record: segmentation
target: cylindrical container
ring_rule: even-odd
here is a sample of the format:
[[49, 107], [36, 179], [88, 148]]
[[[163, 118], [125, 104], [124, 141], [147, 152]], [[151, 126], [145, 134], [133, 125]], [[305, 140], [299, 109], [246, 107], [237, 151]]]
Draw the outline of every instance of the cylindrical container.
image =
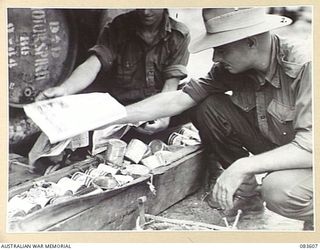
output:
[[127, 144], [123, 141], [118, 139], [110, 139], [107, 143], [107, 148], [106, 152], [105, 157], [106, 162], [111, 164], [115, 166], [116, 167], [121, 167], [123, 163], [124, 156], [126, 151]]
[[105, 164], [99, 164], [97, 168], [100, 171], [102, 171], [108, 174], [114, 175], [120, 170], [118, 169], [113, 167]]
[[178, 132], [180, 134], [189, 138], [189, 139], [193, 139], [198, 141], [198, 142], [202, 141], [200, 139], [199, 133], [196, 132], [186, 128], [182, 127]]
[[131, 164], [132, 164], [130, 160], [126, 160], [125, 158], [122, 165], [122, 169], [124, 169]]
[[133, 162], [137, 164], [143, 157], [145, 153], [148, 149], [148, 146], [144, 143], [141, 141], [137, 139], [132, 139], [129, 143], [129, 144], [126, 150], [125, 157]]
[[[22, 106], [33, 101], [38, 93], [50, 87], [56, 86], [63, 82], [70, 74], [75, 67], [83, 62], [87, 57], [87, 51], [96, 44], [97, 39], [102, 27], [100, 28], [102, 9], [78, 9], [22, 8], [8, 8], [7, 14], [8, 18], [7, 36], [8, 38], [8, 66], [9, 74], [8, 89], [10, 110], [9, 111], [9, 132], [10, 150], [24, 155], [27, 155], [34, 143], [40, 129], [34, 124], [23, 114], [16, 114], [16, 110], [21, 110], [23, 112]], [[106, 17], [114, 17], [106, 13]], [[94, 87], [91, 91], [95, 91]]]
[[135, 179], [131, 176], [127, 175], [115, 175], [114, 177], [119, 184], [122, 185], [123, 185], [130, 182], [134, 180]]
[[22, 217], [26, 216], [26, 212], [21, 208], [12, 208], [8, 210], [8, 216], [9, 218], [18, 217]]
[[27, 214], [31, 213], [40, 209], [41, 209], [41, 205], [34, 202], [33, 202], [27, 198], [23, 198], [19, 196], [15, 196], [10, 200], [8, 205], [9, 211], [22, 210]]
[[86, 187], [81, 183], [71, 179], [67, 177], [63, 177], [56, 183], [64, 190], [65, 195], [72, 194], [76, 193], [77, 192]]
[[73, 198], [73, 196], [71, 195], [65, 195], [63, 196], [55, 197], [50, 200], [50, 204], [55, 204], [65, 202]]
[[201, 143], [199, 141], [192, 139], [185, 139], [187, 140], [183, 140], [183, 145], [187, 146], [191, 146], [198, 145]]
[[178, 133], [175, 132], [171, 134], [168, 140], [168, 144], [170, 145], [181, 146], [191, 146], [200, 144], [200, 142], [196, 140], [188, 138], [188, 137]]
[[155, 153], [154, 156], [156, 156], [161, 165], [168, 165], [170, 162], [170, 157], [172, 157], [173, 153], [169, 151], [159, 151]]
[[[127, 174], [128, 174], [135, 178], [145, 175], [147, 175], [150, 171], [150, 170], [147, 166], [139, 164], [130, 164], [126, 169]], [[149, 156], [148, 158], [150, 158]]]
[[49, 203], [52, 198], [53, 197], [49, 197], [42, 196], [38, 197], [34, 199], [33, 198], [33, 202], [41, 206], [41, 208], [45, 207], [48, 203], [49, 205]]
[[56, 183], [50, 183], [51, 185], [46, 188], [47, 192], [47, 195], [45, 195], [49, 197], [58, 196], [63, 196], [65, 194], [65, 190], [62, 189], [61, 186], [60, 186]]
[[93, 178], [94, 178], [98, 176], [104, 176], [108, 174], [105, 171], [97, 169], [98, 168], [91, 168], [89, 169], [84, 173], [86, 174]]
[[99, 176], [93, 179], [93, 184], [97, 185], [98, 186], [103, 189], [108, 189], [106, 190], [114, 189], [118, 184], [118, 183], [114, 177], [108, 176]]
[[171, 134], [168, 139], [168, 145], [184, 145], [183, 140], [185, 140], [189, 138], [187, 137], [182, 135], [176, 132], [175, 132]]
[[32, 102], [39, 92], [50, 87], [55, 86], [65, 80], [68, 75], [72, 72], [77, 53], [77, 30], [75, 27], [76, 23], [70, 11], [61, 9], [39, 8], [8, 8], [8, 56], [9, 78], [9, 101], [11, 106], [16, 107], [22, 107], [22, 105]]
[[87, 174], [81, 172], [77, 172], [72, 175], [71, 179], [87, 187], [90, 186], [91, 182], [92, 182], [93, 178]]
[[140, 162], [151, 170], [153, 169], [164, 165], [162, 161], [161, 163], [161, 158], [156, 155], [152, 155], [148, 157], [143, 159], [143, 160]]
[[182, 149], [183, 148], [185, 147], [182, 145], [169, 145], [167, 150], [170, 152], [176, 152]]
[[168, 146], [169, 145], [167, 145], [162, 141], [158, 139], [154, 139], [156, 140], [152, 140], [149, 144], [149, 146], [151, 150], [152, 154], [153, 154], [158, 151], [160, 151], [167, 150]]
[[142, 158], [143, 159], [148, 157], [152, 155], [152, 152], [150, 147], [148, 146], [147, 150], [144, 154]]

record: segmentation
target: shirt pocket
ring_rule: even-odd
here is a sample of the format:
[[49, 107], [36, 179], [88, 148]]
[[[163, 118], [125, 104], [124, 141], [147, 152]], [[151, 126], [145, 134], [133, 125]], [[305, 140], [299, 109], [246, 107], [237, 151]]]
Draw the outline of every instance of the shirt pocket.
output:
[[284, 104], [275, 99], [273, 99], [268, 106], [267, 111], [268, 113], [271, 117], [269, 124], [271, 136], [272, 141], [279, 145], [281, 145], [291, 142], [294, 137], [293, 121], [295, 117], [296, 111], [295, 112], [295, 107]]
[[252, 92], [243, 92], [233, 91], [230, 97], [233, 103], [244, 111], [247, 112], [251, 111], [256, 105], [255, 102], [255, 97], [254, 97]]
[[142, 57], [142, 55], [138, 53], [136, 54], [127, 53], [123, 55], [119, 55], [117, 58], [117, 65], [116, 74], [117, 84], [118, 84], [123, 87], [130, 87], [133, 79], [136, 75], [138, 71], [139, 67], [139, 63], [141, 63]]

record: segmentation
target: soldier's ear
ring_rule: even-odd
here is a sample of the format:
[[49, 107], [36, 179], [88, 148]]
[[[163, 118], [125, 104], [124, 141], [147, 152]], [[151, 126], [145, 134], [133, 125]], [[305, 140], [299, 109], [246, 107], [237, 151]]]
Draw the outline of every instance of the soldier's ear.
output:
[[256, 47], [257, 43], [257, 41], [256, 37], [252, 36], [253, 37], [248, 37], [247, 40], [247, 44], [249, 48], [251, 48]]

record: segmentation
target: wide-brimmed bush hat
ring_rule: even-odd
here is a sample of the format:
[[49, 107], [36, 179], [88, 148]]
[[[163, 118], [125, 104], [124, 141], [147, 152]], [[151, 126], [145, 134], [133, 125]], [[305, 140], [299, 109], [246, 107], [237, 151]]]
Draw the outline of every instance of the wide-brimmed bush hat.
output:
[[216, 47], [233, 42], [258, 34], [259, 34], [281, 27], [291, 24], [292, 20], [286, 17], [277, 15], [266, 14], [265, 8], [260, 8], [207, 8], [202, 10], [202, 14], [206, 32], [195, 39], [194, 39], [189, 48], [191, 53], [196, 53], [207, 49]]

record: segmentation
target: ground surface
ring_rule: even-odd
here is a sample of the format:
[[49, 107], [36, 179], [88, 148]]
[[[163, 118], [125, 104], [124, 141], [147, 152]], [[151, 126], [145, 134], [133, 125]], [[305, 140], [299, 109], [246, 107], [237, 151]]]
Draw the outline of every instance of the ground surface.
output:
[[[185, 199], [171, 207], [159, 215], [168, 218], [182, 220], [188, 220], [222, 226], [225, 226], [225, 224], [220, 213], [208, 206], [208, 204], [202, 199], [204, 194], [204, 190], [199, 190], [198, 192], [185, 198]], [[300, 221], [289, 219], [276, 214], [266, 209], [262, 213], [256, 214], [249, 214], [241, 217], [237, 226], [239, 230], [251, 230], [274, 231], [301, 231], [303, 227], [303, 223]], [[228, 218], [229, 224], [233, 224], [234, 219]]]

